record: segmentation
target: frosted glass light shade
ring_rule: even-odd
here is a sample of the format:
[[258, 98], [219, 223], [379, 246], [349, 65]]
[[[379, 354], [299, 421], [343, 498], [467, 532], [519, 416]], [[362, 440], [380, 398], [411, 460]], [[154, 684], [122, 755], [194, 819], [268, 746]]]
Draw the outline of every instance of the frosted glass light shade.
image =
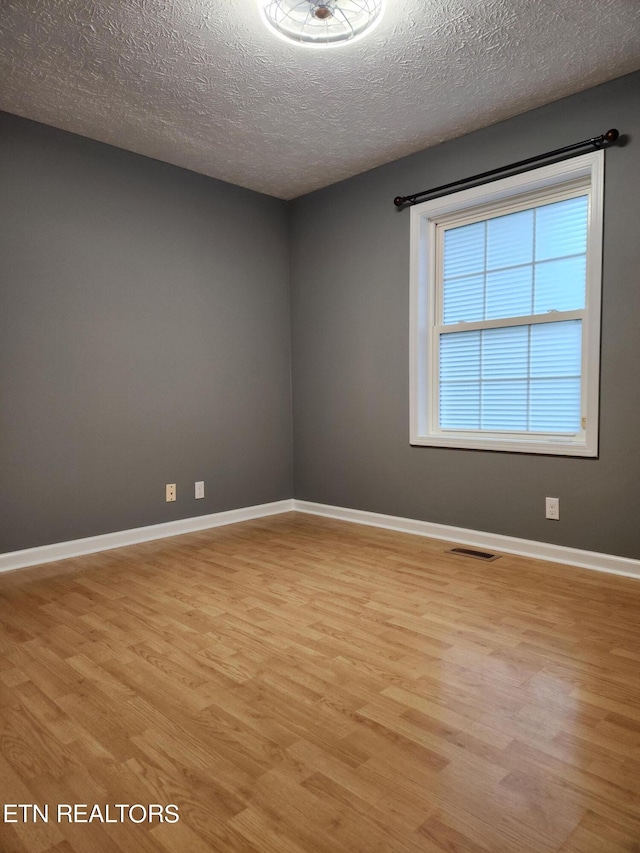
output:
[[338, 46], [350, 43], [370, 32], [382, 18], [383, 0], [302, 0], [259, 0], [266, 25], [282, 38], [304, 47], [323, 48]]

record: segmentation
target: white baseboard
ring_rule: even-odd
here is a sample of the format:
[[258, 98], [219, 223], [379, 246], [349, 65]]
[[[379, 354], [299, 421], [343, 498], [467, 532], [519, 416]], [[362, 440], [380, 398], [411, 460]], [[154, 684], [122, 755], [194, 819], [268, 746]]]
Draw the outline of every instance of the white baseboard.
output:
[[140, 543], [208, 529], [216, 527], [292, 511], [294, 503], [292, 499], [280, 501], [142, 527], [12, 552], [0, 554], [0, 572], [42, 564]]
[[610, 555], [514, 537], [364, 511], [298, 500], [294, 500], [294, 510], [320, 516], [448, 541], [456, 544], [469, 545], [492, 551], [496, 551], [631, 577], [640, 578], [640, 560]]
[[0, 554], [0, 572], [8, 571], [103, 551], [130, 545], [293, 511], [448, 541], [452, 543], [470, 546], [626, 576], [640, 578], [640, 560], [610, 555], [530, 540], [405, 518], [293, 499], [280, 501], [201, 516], [12, 552]]

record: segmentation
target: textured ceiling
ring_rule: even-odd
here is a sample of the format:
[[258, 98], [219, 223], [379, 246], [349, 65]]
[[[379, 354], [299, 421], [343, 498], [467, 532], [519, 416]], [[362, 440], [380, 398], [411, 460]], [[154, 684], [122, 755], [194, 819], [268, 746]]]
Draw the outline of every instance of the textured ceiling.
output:
[[0, 109], [23, 116], [281, 198], [295, 197], [405, 155], [640, 68], [640, 3], [636, 0], [387, 0], [384, 20], [370, 37], [351, 46], [322, 52], [291, 46], [269, 33], [260, 19], [257, 0], [0, 0]]

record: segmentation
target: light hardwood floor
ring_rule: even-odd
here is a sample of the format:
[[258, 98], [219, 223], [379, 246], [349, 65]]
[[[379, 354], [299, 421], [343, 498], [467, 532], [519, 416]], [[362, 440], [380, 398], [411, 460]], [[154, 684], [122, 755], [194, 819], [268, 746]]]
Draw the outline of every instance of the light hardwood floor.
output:
[[178, 804], [179, 823], [0, 823], [1, 853], [117, 853], [121, 851], [172, 853], [541, 853], [616, 853], [640, 850], [640, 581], [507, 556], [488, 564], [447, 554], [442, 542], [297, 514], [289, 514], [0, 575], [0, 801], [9, 804], [151, 804]]

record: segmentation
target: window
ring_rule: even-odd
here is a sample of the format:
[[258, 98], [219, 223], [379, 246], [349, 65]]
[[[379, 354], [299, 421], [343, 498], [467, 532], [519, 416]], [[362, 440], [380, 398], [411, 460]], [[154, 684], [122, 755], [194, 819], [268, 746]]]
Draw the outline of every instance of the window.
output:
[[411, 293], [411, 444], [581, 456], [597, 456], [603, 174], [604, 152], [599, 151], [419, 204], [411, 209], [412, 288]]

